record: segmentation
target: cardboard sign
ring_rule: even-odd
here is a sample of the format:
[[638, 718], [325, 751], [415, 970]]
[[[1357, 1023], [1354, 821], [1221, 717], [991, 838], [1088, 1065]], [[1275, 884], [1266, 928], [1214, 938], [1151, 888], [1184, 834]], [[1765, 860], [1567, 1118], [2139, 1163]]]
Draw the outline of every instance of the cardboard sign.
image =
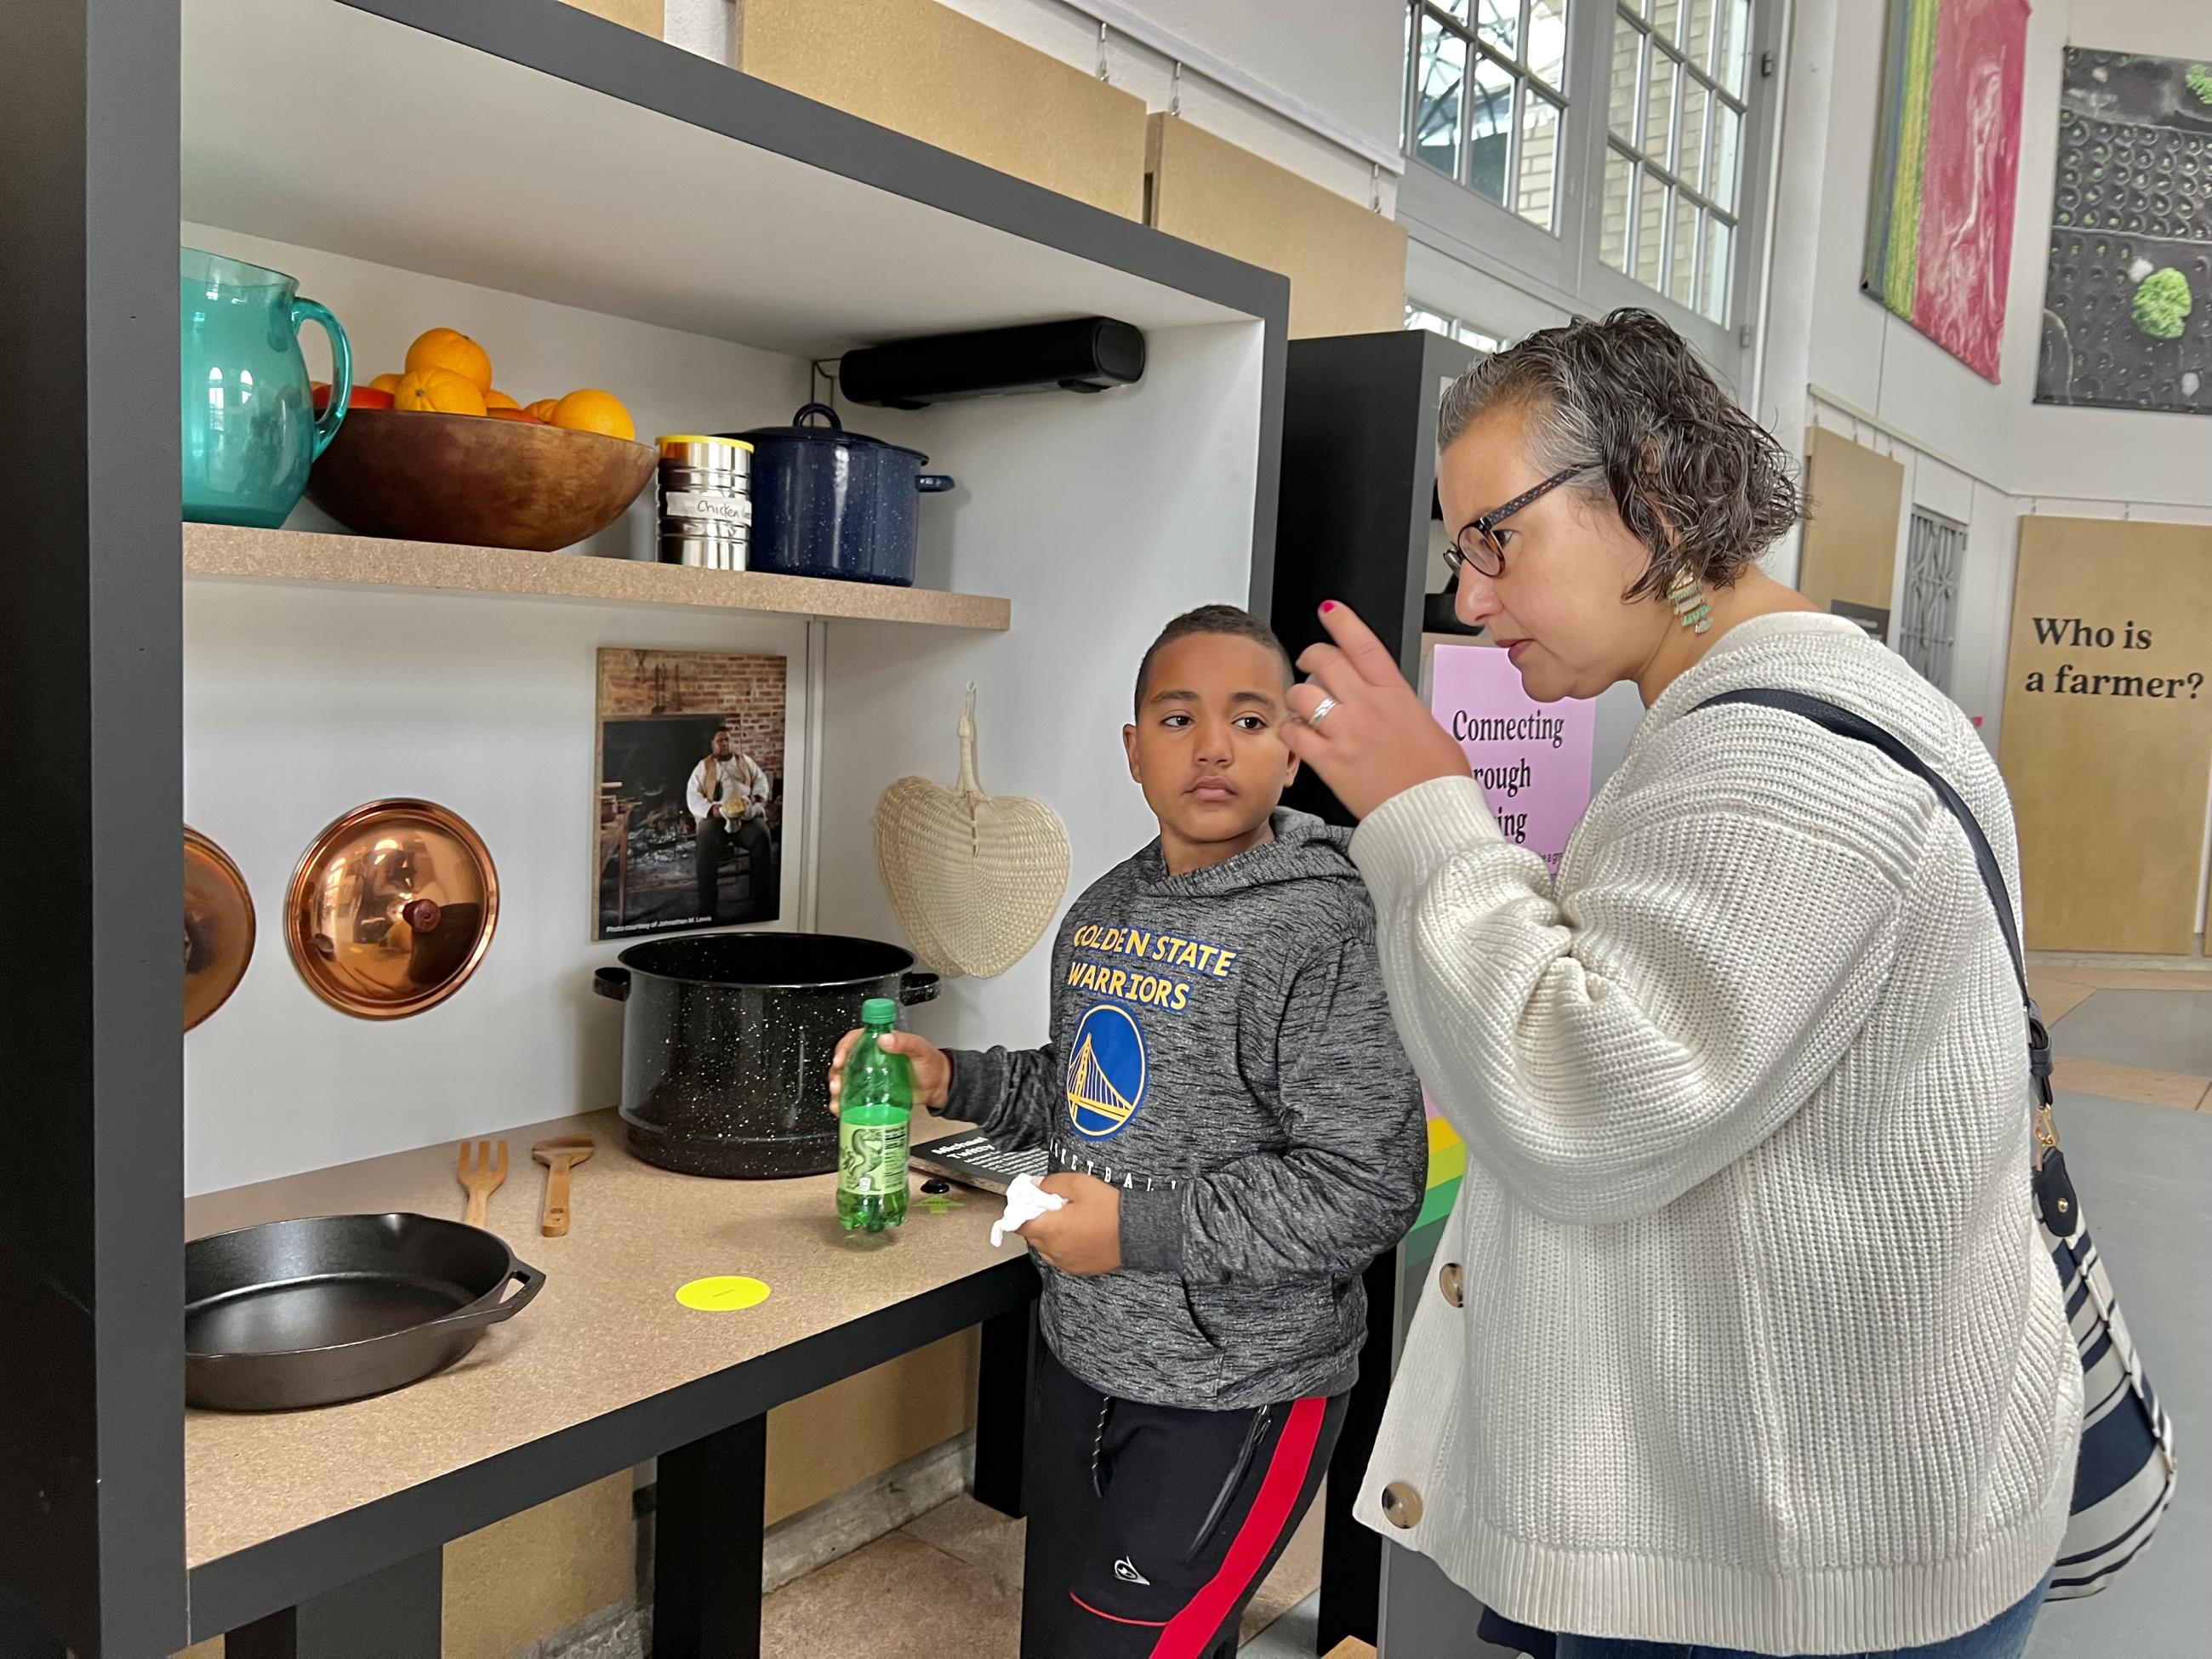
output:
[[1595, 714], [1591, 700], [1572, 699], [1544, 705], [1530, 699], [1506, 653], [1492, 647], [1438, 645], [1433, 648], [1431, 704], [1435, 717], [1460, 743], [1506, 838], [1540, 854], [1554, 877], [1569, 838], [1587, 809], [1591, 793]]
[[2015, 805], [2027, 947], [2033, 950], [2194, 955], [2209, 787], [2212, 775], [2212, 526], [2033, 515], [2021, 520], [2000, 763]]

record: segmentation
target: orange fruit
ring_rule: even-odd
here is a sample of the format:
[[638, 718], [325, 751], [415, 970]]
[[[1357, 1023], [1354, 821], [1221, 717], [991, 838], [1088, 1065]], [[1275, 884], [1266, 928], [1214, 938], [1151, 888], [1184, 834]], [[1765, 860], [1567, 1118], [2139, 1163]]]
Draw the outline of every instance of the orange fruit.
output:
[[489, 408], [486, 412], [489, 417], [532, 424], [545, 424], [540, 418], [524, 410], [504, 408]]
[[487, 389], [484, 394], [484, 400], [488, 410], [517, 410], [522, 407], [518, 402], [507, 394], [495, 389]]
[[611, 394], [602, 390], [587, 388], [574, 391], [559, 400], [551, 415], [551, 424], [572, 429], [594, 432], [625, 440], [635, 439], [635, 426], [624, 405]]
[[394, 407], [399, 410], [483, 416], [487, 412], [483, 392], [473, 381], [449, 370], [432, 368], [410, 371], [400, 380], [394, 398]]
[[385, 374], [375, 376], [371, 384], [374, 388], [389, 394], [396, 394], [402, 378], [398, 374]]
[[[395, 405], [392, 394], [369, 386], [356, 385], [351, 388], [348, 406], [351, 409], [390, 409]], [[312, 403], [317, 414], [321, 414], [328, 406], [331, 389], [327, 384], [317, 382], [313, 386]]]
[[526, 412], [543, 422], [550, 423], [559, 400], [553, 398], [544, 398], [532, 403], [526, 406]]
[[457, 374], [474, 383], [480, 393], [489, 391], [492, 381], [492, 364], [484, 349], [471, 338], [453, 329], [440, 327], [425, 331], [408, 349], [404, 367], [409, 373], [428, 368], [440, 368]]

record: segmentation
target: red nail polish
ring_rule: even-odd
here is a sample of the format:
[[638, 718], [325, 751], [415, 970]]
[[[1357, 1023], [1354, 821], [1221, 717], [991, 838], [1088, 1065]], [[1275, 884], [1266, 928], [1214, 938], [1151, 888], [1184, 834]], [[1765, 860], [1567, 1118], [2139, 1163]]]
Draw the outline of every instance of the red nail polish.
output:
[[1337, 608], [1336, 601], [1331, 600], [1323, 602], [1320, 608], [1322, 614], [1326, 615], [1331, 613]]

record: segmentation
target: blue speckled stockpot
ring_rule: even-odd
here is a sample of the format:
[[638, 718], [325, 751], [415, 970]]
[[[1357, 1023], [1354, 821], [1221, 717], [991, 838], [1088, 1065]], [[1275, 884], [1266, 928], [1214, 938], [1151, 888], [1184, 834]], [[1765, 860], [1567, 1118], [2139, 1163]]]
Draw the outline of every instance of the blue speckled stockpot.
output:
[[713, 934], [641, 944], [621, 952], [618, 966], [596, 970], [594, 990], [625, 1005], [621, 1111], [631, 1150], [647, 1163], [684, 1173], [726, 1178], [776, 1177], [828, 1172], [836, 1165], [837, 1126], [829, 1107], [827, 1070], [836, 1043], [860, 1024], [862, 1002], [882, 996], [912, 1006], [938, 995], [938, 975], [918, 969], [910, 953], [886, 943], [855, 938], [783, 933]]
[[921, 471], [928, 459], [919, 452], [843, 429], [840, 417], [825, 404], [810, 404], [799, 409], [791, 426], [723, 434], [753, 445], [750, 488], [753, 514], [747, 567], [757, 571], [911, 586], [915, 580], [918, 533], [917, 496], [953, 489], [951, 478]]

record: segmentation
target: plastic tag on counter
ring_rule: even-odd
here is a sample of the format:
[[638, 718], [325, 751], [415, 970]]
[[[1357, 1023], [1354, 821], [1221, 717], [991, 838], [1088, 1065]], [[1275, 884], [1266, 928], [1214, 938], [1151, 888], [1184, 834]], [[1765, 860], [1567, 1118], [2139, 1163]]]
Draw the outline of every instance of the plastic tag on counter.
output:
[[768, 1299], [772, 1291], [767, 1283], [749, 1276], [720, 1275], [693, 1279], [678, 1289], [675, 1298], [683, 1305], [694, 1310], [714, 1312], [744, 1310], [756, 1306]]

